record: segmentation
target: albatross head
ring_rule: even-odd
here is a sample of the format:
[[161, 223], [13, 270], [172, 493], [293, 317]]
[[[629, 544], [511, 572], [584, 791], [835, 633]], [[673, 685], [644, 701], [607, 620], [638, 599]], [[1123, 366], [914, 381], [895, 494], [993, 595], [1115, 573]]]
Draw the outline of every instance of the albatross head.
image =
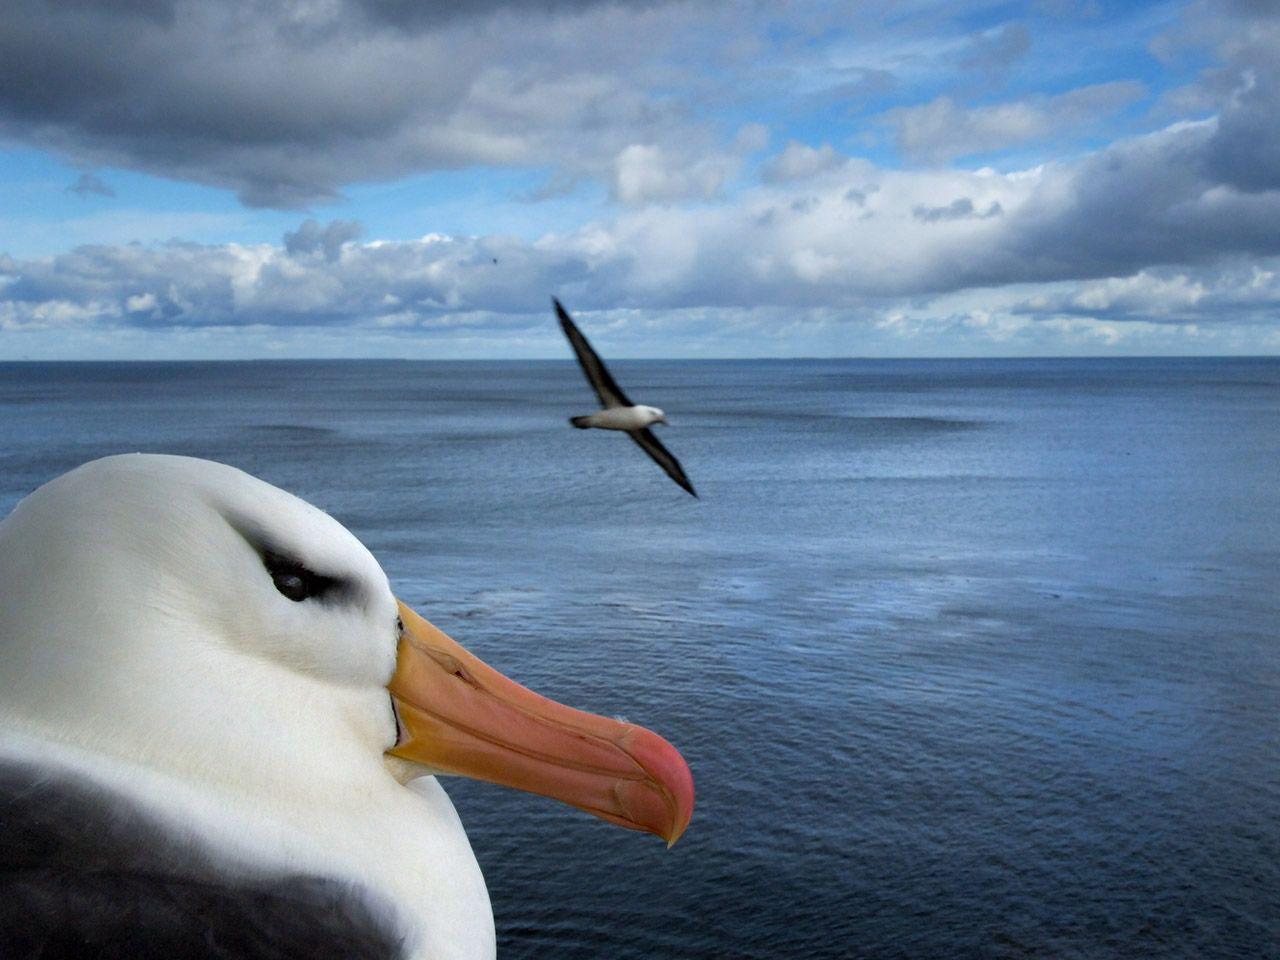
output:
[[645, 406], [644, 409], [649, 419], [649, 424], [656, 423], [668, 424], [664, 411], [658, 408], [650, 406]]
[[400, 784], [425, 773], [450, 773], [479, 778], [557, 798], [609, 821], [675, 841], [692, 816], [693, 790], [688, 770], [674, 747], [643, 728], [570, 709], [535, 695], [487, 666], [395, 598], [378, 563], [355, 537], [323, 511], [232, 467], [184, 457], [128, 455], [97, 460], [47, 484], [20, 503], [0, 527], [0, 719], [35, 736], [268, 797], [307, 781], [345, 786], [357, 806], [376, 789], [406, 790]]

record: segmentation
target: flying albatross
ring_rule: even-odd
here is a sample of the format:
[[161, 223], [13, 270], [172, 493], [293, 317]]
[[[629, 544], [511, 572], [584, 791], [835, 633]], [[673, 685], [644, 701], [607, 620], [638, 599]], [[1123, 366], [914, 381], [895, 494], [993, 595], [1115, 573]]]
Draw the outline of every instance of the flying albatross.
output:
[[618, 386], [607, 368], [559, 301], [553, 297], [553, 303], [562, 329], [574, 350], [579, 363], [602, 406], [601, 410], [589, 415], [570, 417], [570, 424], [581, 429], [595, 428], [624, 431], [681, 487], [696, 498], [697, 494], [679, 462], [647, 427], [655, 423], [667, 424], [664, 412], [656, 407], [633, 404]]
[[481, 960], [495, 955], [494, 924], [485, 884], [455, 810], [433, 773], [468, 775], [557, 798], [611, 822], [676, 840], [688, 824], [693, 808], [693, 781], [677, 750], [644, 728], [580, 712], [541, 698], [487, 666], [394, 597], [379, 563], [353, 535], [322, 511], [233, 467], [190, 458], [134, 454], [96, 460], [40, 487], [0, 525], [0, 957], [297, 960]]

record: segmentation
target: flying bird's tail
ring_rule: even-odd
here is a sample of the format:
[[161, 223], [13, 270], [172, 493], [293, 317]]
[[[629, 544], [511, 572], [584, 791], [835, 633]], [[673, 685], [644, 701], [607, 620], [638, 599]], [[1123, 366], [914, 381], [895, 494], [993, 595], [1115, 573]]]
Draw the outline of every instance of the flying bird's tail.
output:
[[576, 416], [569, 418], [569, 422], [576, 428], [581, 429], [586, 429], [590, 427], [590, 416]]

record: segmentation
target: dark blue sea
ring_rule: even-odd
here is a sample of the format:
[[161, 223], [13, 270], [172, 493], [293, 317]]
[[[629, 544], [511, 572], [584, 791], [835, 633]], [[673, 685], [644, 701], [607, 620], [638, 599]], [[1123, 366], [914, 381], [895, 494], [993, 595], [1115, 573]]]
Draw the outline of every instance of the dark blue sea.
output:
[[224, 460], [298, 494], [336, 515], [377, 554], [401, 597], [508, 675], [556, 699], [651, 726], [680, 747], [695, 773], [699, 803], [687, 836], [673, 849], [547, 801], [468, 781], [448, 784], [489, 882], [504, 959], [633, 960], [660, 958], [1280, 958], [1280, 359], [1124, 360], [617, 362], [613, 371], [632, 396], [666, 409], [672, 426], [658, 429], [703, 496], [689, 498], [622, 435], [570, 429], [566, 417], [592, 410], [591, 395], [572, 361], [489, 363], [336, 362], [0, 365], [0, 513], [51, 477], [100, 454], [155, 450]]

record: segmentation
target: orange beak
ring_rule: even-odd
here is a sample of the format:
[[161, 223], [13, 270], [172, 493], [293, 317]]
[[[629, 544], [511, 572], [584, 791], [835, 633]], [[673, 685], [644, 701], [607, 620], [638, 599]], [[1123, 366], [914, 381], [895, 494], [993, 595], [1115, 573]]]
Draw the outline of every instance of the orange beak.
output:
[[673, 844], [689, 824], [695, 800], [691, 773], [678, 751], [661, 737], [642, 727], [572, 709], [536, 694], [495, 671], [401, 602], [398, 607], [404, 627], [395, 674], [389, 686], [401, 728], [400, 740], [388, 753], [439, 772], [471, 777], [558, 799], [620, 826], [654, 833]]

